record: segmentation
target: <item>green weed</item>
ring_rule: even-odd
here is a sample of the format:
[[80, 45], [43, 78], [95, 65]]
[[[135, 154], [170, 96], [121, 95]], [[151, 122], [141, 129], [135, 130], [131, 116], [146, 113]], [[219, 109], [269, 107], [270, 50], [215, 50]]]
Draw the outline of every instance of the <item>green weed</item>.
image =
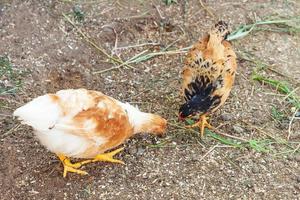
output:
[[234, 147], [241, 148], [243, 147], [242, 143], [234, 141], [234, 140], [226, 138], [217, 134], [213, 132], [208, 129], [205, 129], [205, 134], [208, 135], [221, 143], [227, 145]]
[[[262, 139], [260, 140], [254, 140], [254, 139], [242, 141], [238, 141], [234, 139], [224, 137], [219, 134], [215, 133], [212, 131], [208, 129], [205, 129], [205, 134], [209, 136], [223, 144], [237, 148], [250, 148], [258, 152], [262, 152], [266, 153], [270, 152], [270, 148], [268, 146], [270, 145], [271, 141], [271, 140]], [[186, 119], [186, 122], [190, 125], [196, 123], [191, 119]]]
[[274, 120], [278, 122], [279, 122], [283, 121], [286, 117], [283, 112], [279, 111], [275, 106], [272, 106], [271, 111], [271, 115]]
[[176, 3], [177, 4], [178, 3], [177, 0], [163, 0], [163, 2], [167, 5], [171, 5], [172, 3]]
[[79, 22], [83, 22], [84, 18], [85, 18], [85, 14], [84, 13], [79, 6], [74, 6], [73, 9], [73, 14], [75, 21]]
[[[244, 37], [251, 33], [253, 31], [265, 31], [284, 32], [294, 34], [299, 33], [300, 31], [300, 16], [296, 16], [298, 17], [292, 17], [288, 19], [276, 19], [257, 21], [252, 24], [241, 25], [227, 37], [227, 41], [228, 39], [229, 41], [239, 39]], [[263, 25], [272, 25], [274, 26], [266, 27], [260, 27]]]
[[22, 72], [14, 70], [11, 63], [10, 62], [9, 58], [5, 56], [0, 56], [0, 95], [13, 94], [15, 94], [17, 91], [21, 86], [21, 81], [20, 77]]
[[287, 83], [277, 80], [265, 77], [265, 76], [255, 73], [252, 77], [252, 79], [257, 81], [265, 83], [273, 87], [278, 91], [282, 93], [288, 95], [286, 96], [290, 103], [298, 109], [300, 109], [300, 102], [299, 98], [294, 92], [294, 90], [290, 89], [290, 87]]

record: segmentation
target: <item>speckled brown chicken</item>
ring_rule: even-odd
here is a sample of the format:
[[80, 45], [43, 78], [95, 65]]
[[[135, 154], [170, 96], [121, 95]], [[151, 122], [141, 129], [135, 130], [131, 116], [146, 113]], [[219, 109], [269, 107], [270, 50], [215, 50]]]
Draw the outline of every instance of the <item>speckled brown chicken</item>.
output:
[[206, 115], [215, 111], [224, 104], [229, 95], [234, 82], [235, 74], [237, 66], [236, 61], [236, 55], [234, 52], [230, 43], [226, 41], [226, 37], [229, 33], [227, 23], [220, 21], [209, 31], [208, 35], [203, 38], [196, 43], [189, 52], [186, 58], [185, 64], [182, 75], [183, 79], [183, 88], [182, 92], [185, 100], [185, 103], [179, 108], [179, 118], [183, 119], [194, 115], [199, 114], [199, 121], [190, 127], [195, 127], [199, 125], [201, 136], [203, 136], [205, 127], [212, 128], [206, 119]]
[[[166, 127], [166, 120], [157, 115], [142, 112], [137, 108], [127, 103], [123, 103], [100, 92], [83, 89], [70, 89], [68, 90], [61, 90], [54, 94], [48, 94], [36, 98], [30, 102], [16, 110], [14, 114], [26, 124], [32, 126], [35, 130], [36, 135], [42, 144], [59, 157], [64, 166], [64, 177], [70, 172], [81, 174], [87, 174], [86, 172], [78, 169], [84, 164], [99, 161], [105, 161], [117, 163], [124, 163], [112, 157], [123, 149], [121, 148], [105, 154], [104, 152], [118, 146], [134, 134], [142, 132], [149, 132], [157, 134], [163, 134]], [[87, 158], [88, 160], [72, 164], [69, 157], [80, 158]]]

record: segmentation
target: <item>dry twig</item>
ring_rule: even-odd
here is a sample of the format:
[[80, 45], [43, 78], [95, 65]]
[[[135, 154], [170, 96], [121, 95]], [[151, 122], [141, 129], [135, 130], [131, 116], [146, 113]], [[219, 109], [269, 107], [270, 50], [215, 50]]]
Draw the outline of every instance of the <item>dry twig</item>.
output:
[[209, 15], [215, 19], [216, 18], [212, 11], [206, 6], [204, 4], [202, 1], [203, 0], [199, 0], [199, 2], [201, 6]]
[[288, 133], [287, 140], [289, 140], [291, 133], [292, 124], [295, 118], [297, 113], [299, 110], [300, 109], [296, 109], [296, 111], [294, 112], [292, 117], [289, 123]]
[[218, 144], [214, 146], [203, 155], [199, 160], [200, 161], [202, 161], [208, 154], [209, 156], [209, 152], [210, 154], [217, 146], [218, 148]]
[[21, 125], [22, 124], [18, 124], [16, 125], [12, 128], [3, 134], [2, 133], [1, 138], [3, 138], [10, 134], [11, 133], [15, 130], [19, 128]]
[[126, 63], [125, 63], [120, 59], [118, 59], [108, 54], [104, 49], [100, 47], [96, 44], [78, 27], [76, 25], [67, 15], [63, 13], [64, 18], [71, 24], [82, 37], [83, 39], [96, 49], [109, 58], [109, 59], [121, 64], [122, 64], [132, 69], [136, 69], [134, 67]]

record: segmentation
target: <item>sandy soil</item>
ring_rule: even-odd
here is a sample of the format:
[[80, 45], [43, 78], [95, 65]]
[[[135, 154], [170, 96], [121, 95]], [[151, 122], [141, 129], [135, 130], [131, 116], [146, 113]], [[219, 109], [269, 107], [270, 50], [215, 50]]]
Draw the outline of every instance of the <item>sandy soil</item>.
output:
[[[215, 21], [200, 5], [198, 0], [183, 1], [167, 6], [159, 0], [147, 1], [132, 1], [128, 0], [110, 1], [99, 0], [83, 1], [37, 1], [0, 0], [0, 56], [7, 56], [12, 64], [14, 70], [21, 73], [18, 77], [22, 82], [22, 87], [13, 94], [0, 96], [1, 103], [0, 128], [0, 199], [300, 199], [300, 155], [297, 147], [300, 143], [300, 120], [294, 120], [291, 130], [291, 137], [288, 144], [280, 144], [288, 135], [289, 123], [294, 109], [275, 89], [251, 80], [255, 65], [242, 56], [247, 52], [266, 63], [286, 76], [270, 71], [262, 72], [275, 79], [289, 81], [294, 88], [299, 87], [300, 77], [300, 38], [298, 34], [281, 33], [266, 31], [256, 32], [242, 39], [232, 42], [239, 57], [238, 71], [234, 88], [225, 106], [212, 116], [212, 124], [224, 133], [249, 140], [263, 141], [267, 143], [268, 152], [260, 152], [251, 147], [235, 148], [207, 136], [201, 140], [196, 134], [173, 125], [184, 125], [177, 122], [176, 113], [182, 100], [179, 95], [181, 69], [183, 65], [184, 54], [158, 56], [137, 64], [131, 64], [134, 69], [125, 66], [102, 73], [95, 73], [118, 65], [113, 63], [79, 34], [77, 29], [68, 22], [63, 14], [73, 21], [77, 27], [95, 43], [109, 54], [126, 60], [143, 51], [156, 52], [174, 43], [169, 50], [188, 47], [204, 34]], [[55, 156], [39, 144], [30, 128], [20, 124], [10, 116], [15, 108], [42, 94], [66, 88], [79, 88], [82, 87], [101, 91], [118, 99], [137, 105], [145, 111], [158, 113], [169, 119], [170, 125], [167, 134], [162, 138], [146, 135], [137, 135], [124, 144], [125, 151], [117, 156], [127, 164], [123, 166], [106, 163], [94, 163], [83, 168], [91, 174], [84, 176], [71, 174], [66, 178], [62, 178], [62, 166]], [[300, 13], [300, 1], [242, 1], [208, 0], [204, 2], [218, 18], [229, 22], [233, 29], [242, 24], [274, 15], [284, 17], [295, 16]], [[272, 118], [271, 111], [274, 106], [284, 113], [286, 120], [277, 121]], [[74, 9], [83, 11], [84, 15], [82, 20], [74, 18]], [[129, 47], [136, 44], [147, 44], [139, 47]]]

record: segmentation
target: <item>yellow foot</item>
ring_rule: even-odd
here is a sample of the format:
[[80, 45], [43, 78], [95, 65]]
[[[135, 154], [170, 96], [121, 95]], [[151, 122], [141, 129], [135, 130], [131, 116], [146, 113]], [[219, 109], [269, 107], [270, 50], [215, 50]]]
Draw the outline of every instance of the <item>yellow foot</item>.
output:
[[212, 127], [207, 121], [207, 117], [205, 115], [201, 115], [203, 116], [200, 116], [199, 121], [192, 125], [188, 126], [185, 127], [190, 128], [199, 127], [200, 131], [200, 136], [203, 137], [204, 133], [204, 129], [205, 127], [209, 129], [213, 129], [213, 125]]
[[79, 168], [84, 164], [86, 164], [86, 161], [76, 163], [72, 163], [71, 164], [70, 159], [63, 155], [59, 154], [56, 156], [58, 156], [62, 163], [64, 167], [63, 177], [66, 177], [67, 173], [70, 172], [76, 173], [79, 174], [84, 175], [88, 174], [87, 172], [77, 169]]
[[125, 164], [123, 161], [115, 159], [112, 157], [115, 155], [124, 149], [125, 148], [120, 148], [118, 149], [117, 149], [111, 152], [107, 153], [100, 154], [96, 156], [93, 160], [90, 161], [92, 162], [103, 161], [110, 162], [114, 163]]

